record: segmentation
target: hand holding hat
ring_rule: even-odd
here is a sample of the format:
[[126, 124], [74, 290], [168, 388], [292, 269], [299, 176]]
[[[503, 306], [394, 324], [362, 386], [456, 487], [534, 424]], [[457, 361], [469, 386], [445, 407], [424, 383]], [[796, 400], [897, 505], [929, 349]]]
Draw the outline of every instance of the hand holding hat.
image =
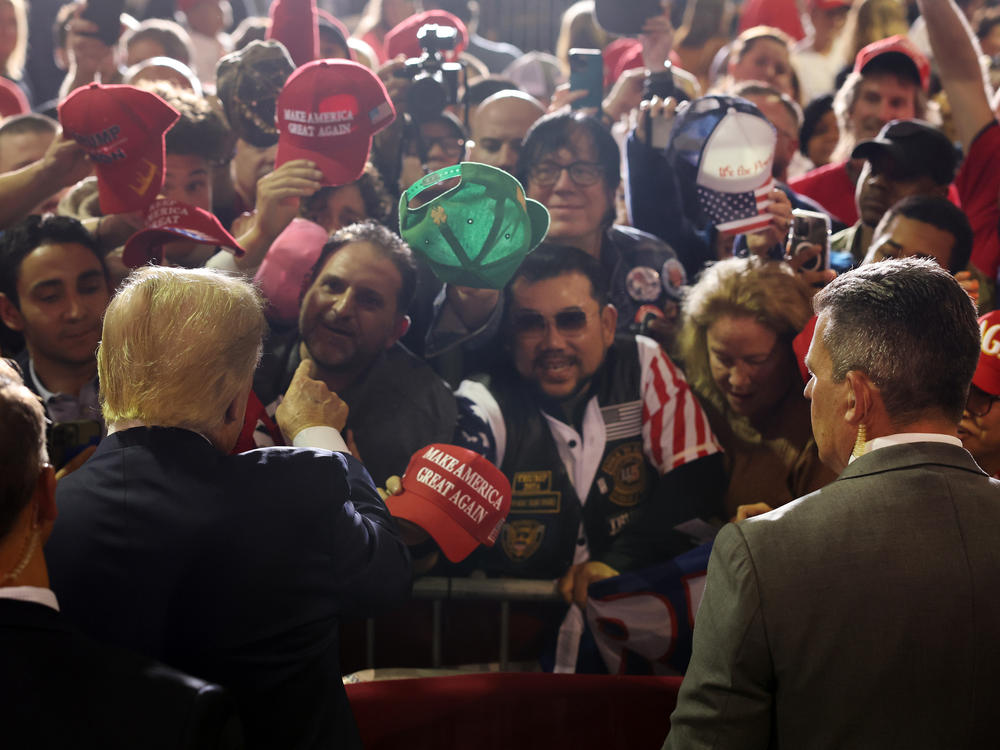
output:
[[390, 495], [384, 499], [393, 516], [412, 522], [430, 534], [449, 560], [460, 563], [481, 544], [492, 546], [498, 537], [509, 511], [511, 496], [510, 484], [504, 474], [485, 458], [471, 450], [445, 444], [431, 444], [414, 453], [402, 480], [402, 493]]
[[[544, 239], [549, 227], [549, 213], [541, 203], [526, 198], [520, 183], [505, 171], [483, 164], [464, 162], [431, 173], [415, 183], [401, 196], [399, 207], [400, 233], [413, 249], [423, 256], [439, 279], [447, 283], [476, 288], [501, 289], [514, 274], [526, 255]], [[409, 208], [408, 203], [441, 182], [459, 177], [460, 183], [417, 208]]]
[[74, 91], [58, 107], [59, 119], [65, 133], [82, 146], [96, 166], [100, 206], [103, 214], [122, 213], [144, 209], [152, 203], [162, 188], [164, 178], [165, 134], [181, 116], [178, 112], [154, 93], [126, 85], [103, 85], [95, 83]]
[[395, 111], [383, 84], [375, 74], [360, 64], [345, 60], [318, 60], [301, 67], [289, 77], [277, 101], [278, 147], [275, 163], [277, 167], [294, 160], [307, 159], [315, 163], [323, 175], [323, 185], [341, 185], [351, 183], [360, 177], [370, 153], [373, 135], [394, 121]]

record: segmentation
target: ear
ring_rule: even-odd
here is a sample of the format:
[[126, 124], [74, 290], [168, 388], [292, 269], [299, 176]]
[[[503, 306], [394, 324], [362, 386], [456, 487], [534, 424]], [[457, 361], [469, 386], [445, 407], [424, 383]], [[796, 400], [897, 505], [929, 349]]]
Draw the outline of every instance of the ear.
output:
[[851, 426], [856, 427], [862, 424], [870, 424], [873, 414], [873, 409], [877, 389], [864, 372], [851, 370], [846, 374], [845, 379], [847, 387], [847, 407], [844, 418]]
[[33, 524], [40, 529], [41, 538], [43, 542], [47, 541], [58, 514], [55, 498], [56, 485], [55, 470], [51, 465], [46, 464], [38, 478], [33, 497], [33, 502], [35, 506], [35, 515], [32, 520]]
[[602, 333], [602, 340], [605, 347], [609, 347], [613, 343], [616, 331], [618, 312], [614, 305], [610, 304], [605, 305], [600, 314], [600, 318]]
[[396, 342], [406, 334], [409, 329], [412, 321], [408, 315], [402, 315], [398, 317], [393, 334], [387, 342], [385, 348], [388, 349], [392, 347]]
[[22, 332], [24, 328], [24, 323], [23, 318], [19, 310], [10, 298], [6, 294], [0, 293], [0, 320], [9, 328], [15, 331]]

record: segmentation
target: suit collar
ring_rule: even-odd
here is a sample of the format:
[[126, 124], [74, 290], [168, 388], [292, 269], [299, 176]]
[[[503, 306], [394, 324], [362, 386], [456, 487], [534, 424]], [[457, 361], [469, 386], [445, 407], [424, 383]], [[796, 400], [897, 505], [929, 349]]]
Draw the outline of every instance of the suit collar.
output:
[[977, 465], [971, 455], [965, 449], [945, 443], [929, 442], [919, 442], [888, 446], [871, 452], [851, 462], [840, 475], [839, 479], [849, 479], [924, 464], [938, 464], [972, 472], [986, 476], [985, 472]]
[[0, 603], [0, 627], [10, 627], [40, 629], [65, 632], [70, 632], [71, 628], [59, 612], [46, 605], [35, 602], [1, 598]]

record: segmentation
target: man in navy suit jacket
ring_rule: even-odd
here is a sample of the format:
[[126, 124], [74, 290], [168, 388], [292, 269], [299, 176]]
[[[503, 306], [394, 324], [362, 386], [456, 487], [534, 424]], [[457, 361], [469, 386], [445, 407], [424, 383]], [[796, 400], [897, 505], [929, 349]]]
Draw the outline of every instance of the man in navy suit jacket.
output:
[[[237, 700], [249, 748], [359, 747], [360, 742], [341, 681], [338, 648], [338, 617], [363, 613], [404, 600], [411, 586], [409, 554], [363, 466], [346, 453], [297, 448], [271, 448], [229, 456], [239, 434], [265, 327], [260, 298], [248, 283], [210, 271], [150, 267], [134, 272], [108, 308], [98, 357], [108, 435], [89, 462], [61, 483], [56, 494], [61, 514], [49, 545], [52, 582], [67, 615], [87, 633], [132, 648], [229, 688]], [[338, 432], [346, 420], [347, 406], [311, 376], [309, 362], [301, 365], [276, 416], [283, 433], [295, 442], [323, 429], [346, 451]]]

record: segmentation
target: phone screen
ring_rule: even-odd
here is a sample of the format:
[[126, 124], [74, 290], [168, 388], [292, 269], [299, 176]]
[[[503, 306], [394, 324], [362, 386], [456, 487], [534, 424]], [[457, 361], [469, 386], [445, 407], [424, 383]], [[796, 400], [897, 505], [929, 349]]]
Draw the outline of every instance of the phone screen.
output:
[[600, 50], [578, 49], [573, 48], [569, 51], [570, 72], [570, 89], [574, 91], [581, 90], [588, 91], [587, 95], [571, 104], [574, 109], [600, 108], [603, 100], [603, 58]]

